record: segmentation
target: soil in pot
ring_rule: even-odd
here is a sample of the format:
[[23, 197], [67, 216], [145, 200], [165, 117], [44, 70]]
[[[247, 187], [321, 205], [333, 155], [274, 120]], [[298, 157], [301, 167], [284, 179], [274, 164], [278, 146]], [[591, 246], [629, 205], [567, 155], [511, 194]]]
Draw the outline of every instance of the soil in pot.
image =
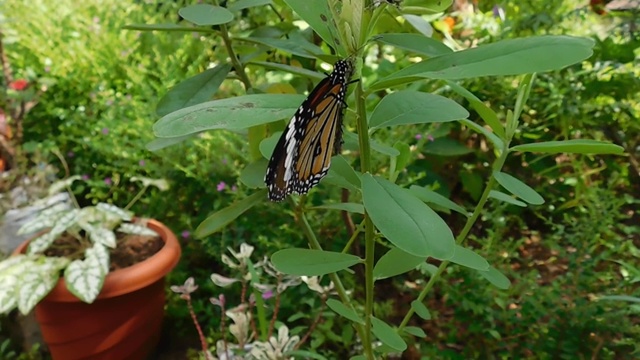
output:
[[[110, 249], [110, 271], [128, 267], [143, 261], [157, 253], [165, 244], [159, 236], [140, 235], [120, 233], [116, 233], [117, 245], [115, 249]], [[45, 251], [45, 255], [50, 256], [69, 257], [74, 259], [83, 257], [85, 248], [81, 245], [79, 240], [67, 233], [64, 233]]]

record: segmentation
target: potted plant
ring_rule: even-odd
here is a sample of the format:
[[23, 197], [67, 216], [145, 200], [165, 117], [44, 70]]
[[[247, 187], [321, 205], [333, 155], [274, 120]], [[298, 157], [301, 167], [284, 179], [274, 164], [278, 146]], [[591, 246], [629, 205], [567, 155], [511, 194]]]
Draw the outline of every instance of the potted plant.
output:
[[[135, 218], [128, 209], [132, 204], [123, 209], [106, 203], [80, 208], [75, 201], [76, 207], [53, 206], [40, 212], [36, 218], [22, 226], [19, 233], [41, 231], [38, 235], [20, 245], [11, 257], [0, 263], [0, 313], [6, 313], [17, 307], [23, 315], [29, 313], [33, 308], [44, 338], [54, 359], [144, 359], [155, 346], [160, 334], [164, 308], [164, 277], [178, 262], [181, 251], [178, 241], [170, 229], [156, 220]], [[81, 177], [75, 176], [52, 185], [52, 194], [69, 186]], [[164, 181], [132, 178], [141, 181], [144, 186], [134, 201], [151, 185], [166, 188]]]

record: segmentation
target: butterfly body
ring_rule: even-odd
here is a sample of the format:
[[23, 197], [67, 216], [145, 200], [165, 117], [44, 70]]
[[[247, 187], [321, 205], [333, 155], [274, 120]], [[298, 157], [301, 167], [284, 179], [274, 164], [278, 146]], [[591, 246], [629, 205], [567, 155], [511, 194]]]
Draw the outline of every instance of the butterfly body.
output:
[[282, 134], [271, 156], [265, 177], [265, 182], [269, 191], [269, 198], [273, 201], [281, 201], [290, 193], [305, 194], [325, 176], [329, 169], [332, 156], [340, 152], [342, 141], [342, 125], [343, 113], [346, 106], [345, 98], [347, 88], [352, 71], [351, 63], [347, 60], [339, 60], [334, 66], [334, 70], [315, 87], [297, 110]]

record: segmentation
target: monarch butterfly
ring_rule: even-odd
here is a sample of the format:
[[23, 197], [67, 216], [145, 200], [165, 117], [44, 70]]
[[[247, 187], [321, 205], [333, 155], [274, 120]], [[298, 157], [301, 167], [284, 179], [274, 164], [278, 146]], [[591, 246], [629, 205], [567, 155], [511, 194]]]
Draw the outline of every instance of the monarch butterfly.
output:
[[281, 136], [274, 150], [269, 162], [264, 179], [269, 191], [269, 200], [279, 202], [291, 193], [305, 194], [325, 176], [329, 169], [332, 155], [339, 153], [342, 145], [342, 125], [343, 113], [346, 106], [345, 98], [347, 89], [352, 71], [352, 64], [347, 60], [338, 60], [334, 66], [334, 70], [315, 87], [301, 105], [291, 119]]

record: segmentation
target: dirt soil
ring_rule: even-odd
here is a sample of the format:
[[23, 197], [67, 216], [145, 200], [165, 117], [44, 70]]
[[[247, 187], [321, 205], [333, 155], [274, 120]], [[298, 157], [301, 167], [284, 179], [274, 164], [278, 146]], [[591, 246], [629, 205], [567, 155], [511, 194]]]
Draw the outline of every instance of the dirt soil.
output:
[[[136, 235], [120, 233], [116, 233], [117, 245], [115, 249], [110, 249], [110, 271], [128, 267], [144, 260], [150, 257], [159, 251], [165, 244], [159, 236]], [[82, 258], [86, 246], [81, 244], [79, 240], [69, 234], [65, 233], [53, 243], [45, 253], [48, 256], [65, 256], [73, 258]]]

